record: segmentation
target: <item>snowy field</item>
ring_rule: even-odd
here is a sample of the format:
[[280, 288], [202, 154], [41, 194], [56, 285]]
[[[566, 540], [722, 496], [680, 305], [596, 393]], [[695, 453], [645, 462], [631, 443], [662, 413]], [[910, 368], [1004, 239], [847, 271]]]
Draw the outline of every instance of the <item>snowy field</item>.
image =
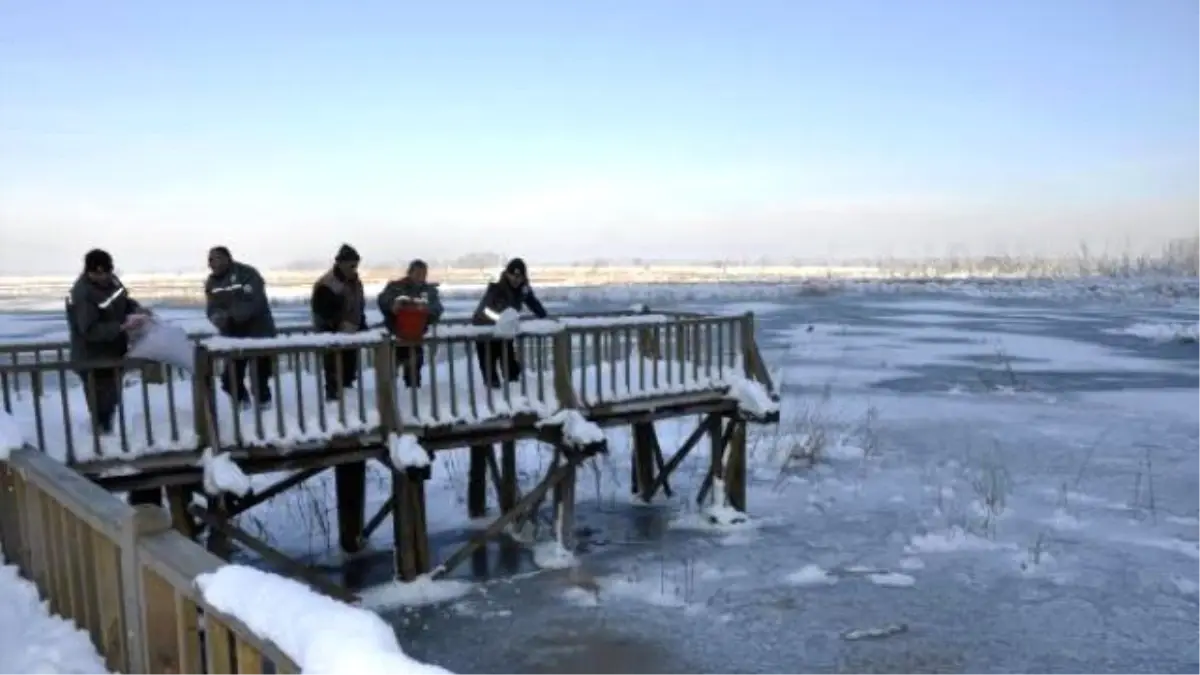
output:
[[[367, 553], [345, 561], [334, 549], [331, 475], [248, 513], [243, 524], [363, 592], [364, 602], [395, 625], [405, 652], [457, 672], [1197, 672], [1198, 658], [1198, 365], [1196, 284], [1105, 286], [1074, 283], [909, 290], [803, 293], [790, 289], [623, 289], [561, 297], [551, 309], [612, 309], [643, 300], [655, 308], [757, 313], [760, 343], [783, 391], [783, 425], [751, 429], [750, 522], [724, 527], [709, 525], [692, 502], [707, 463], [705, 442], [673, 477], [674, 498], [638, 507], [629, 498], [629, 443], [624, 431], [609, 434], [614, 453], [579, 474], [578, 555], [562, 556], [547, 539], [549, 526], [492, 547], [443, 584], [390, 584], [389, 525], [379, 529]], [[466, 453], [440, 455], [429, 490], [429, 519], [436, 555], [446, 556], [479, 525], [466, 521]], [[0, 333], [31, 338], [62, 330], [59, 314], [23, 314], [6, 319]], [[550, 456], [531, 446], [518, 451], [524, 487], [534, 484]], [[692, 419], [658, 425], [668, 454], [691, 431]], [[383, 470], [372, 467], [370, 510], [386, 499]], [[280, 323], [299, 322], [304, 312], [280, 309]], [[473, 298], [453, 301], [450, 313], [469, 311]], [[0, 607], [13, 591], [0, 588]]]

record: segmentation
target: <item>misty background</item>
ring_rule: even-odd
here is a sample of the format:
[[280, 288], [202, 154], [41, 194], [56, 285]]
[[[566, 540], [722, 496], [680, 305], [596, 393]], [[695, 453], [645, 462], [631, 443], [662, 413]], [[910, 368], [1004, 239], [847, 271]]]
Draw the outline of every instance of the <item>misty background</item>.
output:
[[110, 249], [124, 272], [201, 270], [207, 247], [225, 243], [241, 258], [269, 268], [329, 259], [341, 241], [355, 244], [368, 262], [417, 256], [447, 261], [481, 252], [520, 253], [535, 263], [618, 260], [845, 260], [865, 257], [963, 255], [1064, 255], [1086, 245], [1094, 252], [1157, 253], [1170, 239], [1196, 236], [1200, 206], [1200, 5], [1191, 0], [943, 0], [815, 2], [796, 0], [614, 0], [602, 3], [535, 1], [284, 3], [44, 0], [0, 5], [0, 274], [72, 273], [92, 245]]

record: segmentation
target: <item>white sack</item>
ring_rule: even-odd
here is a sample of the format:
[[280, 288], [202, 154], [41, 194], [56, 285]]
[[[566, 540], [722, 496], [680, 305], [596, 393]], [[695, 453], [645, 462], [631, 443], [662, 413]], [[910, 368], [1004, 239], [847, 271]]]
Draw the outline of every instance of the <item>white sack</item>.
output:
[[195, 346], [184, 329], [177, 325], [154, 318], [149, 318], [145, 324], [130, 335], [130, 346], [127, 356], [131, 358], [153, 361], [192, 372], [195, 366], [194, 362]]

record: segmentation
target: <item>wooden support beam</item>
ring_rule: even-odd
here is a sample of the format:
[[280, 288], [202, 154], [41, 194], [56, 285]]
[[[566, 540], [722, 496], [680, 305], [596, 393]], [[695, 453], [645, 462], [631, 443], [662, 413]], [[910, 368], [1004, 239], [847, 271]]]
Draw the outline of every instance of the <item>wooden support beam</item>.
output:
[[649, 502], [652, 494], [651, 490], [655, 483], [655, 447], [658, 443], [653, 422], [639, 422], [632, 426], [633, 451], [632, 456], [634, 481], [632, 486], [633, 494], [639, 494], [643, 502]]
[[487, 456], [493, 452], [493, 445], [473, 445], [469, 447], [468, 506], [468, 517], [473, 518], [480, 518], [486, 515], [487, 509]]
[[362, 536], [364, 529], [366, 493], [366, 461], [357, 461], [337, 466], [334, 469], [339, 540], [340, 548], [347, 553], [355, 553], [361, 550]]
[[506, 441], [501, 445], [500, 492], [498, 500], [502, 513], [511, 510], [519, 500], [519, 490], [516, 457], [516, 441]]
[[230, 505], [230, 515], [235, 516], [239, 515], [294, 487], [323, 472], [330, 467], [327, 466], [318, 466], [298, 471], [273, 484], [263, 491], [252, 493], [242, 498], [235, 499]]
[[367, 522], [361, 535], [360, 550], [364, 549], [371, 536], [381, 525], [394, 508], [395, 502], [395, 494], [389, 496], [377, 511]]
[[666, 488], [669, 476], [676, 470], [691, 451], [697, 446], [699, 441], [711, 428], [714, 417], [719, 429], [720, 421], [720, 415], [709, 415], [699, 423], [681, 446], [671, 458], [660, 470], [658, 476], [648, 492], [651, 500], [659, 488]]
[[[233, 527], [229, 522], [228, 509], [228, 501], [225, 494], [213, 496], [209, 494], [207, 501], [208, 506], [206, 510], [202, 509], [207, 517], [201, 519], [208, 527], [207, 549], [218, 557], [226, 560], [230, 558], [232, 551], [227, 533], [227, 527]], [[194, 515], [199, 507], [191, 505], [188, 512]], [[220, 523], [222, 527], [216, 527], [213, 523]]]
[[743, 420], [733, 420], [729, 423], [733, 430], [728, 449], [728, 457], [726, 461], [724, 481], [728, 504], [739, 511], [746, 512], [747, 464], [747, 435], [746, 431], [747, 422]]
[[388, 501], [392, 506], [392, 519], [394, 546], [394, 574], [396, 578], [405, 581], [411, 581], [417, 577], [416, 553], [413, 547], [414, 539], [412, 534], [413, 516], [411, 509], [412, 500], [410, 496], [412, 483], [403, 471], [393, 470], [391, 475], [392, 487], [392, 495]]
[[168, 506], [170, 513], [173, 527], [179, 532], [189, 539], [196, 539], [201, 529], [198, 524], [188, 511], [195, 489], [194, 485], [183, 485], [179, 486], [172, 486], [165, 488]]
[[553, 486], [554, 526], [554, 534], [561, 545], [569, 551], [574, 551], [574, 533], [575, 493], [577, 472], [575, 464], [566, 460], [562, 465], [563, 473], [562, 478]]
[[697, 504], [703, 505], [713, 484], [715, 478], [724, 478], [724, 454], [734, 431], [734, 425], [732, 421], [725, 425], [724, 433], [721, 434], [722, 418], [713, 414], [706, 422], [708, 435], [712, 443], [710, 466], [697, 496]]
[[535, 504], [539, 503], [555, 485], [574, 472], [575, 468], [583, 459], [581, 454], [565, 451], [565, 463], [551, 470], [544, 479], [516, 504], [513, 509], [500, 515], [494, 522], [451, 555], [432, 572], [434, 578], [444, 577], [472, 555], [474, 551], [502, 532], [504, 528], [515, 521]]

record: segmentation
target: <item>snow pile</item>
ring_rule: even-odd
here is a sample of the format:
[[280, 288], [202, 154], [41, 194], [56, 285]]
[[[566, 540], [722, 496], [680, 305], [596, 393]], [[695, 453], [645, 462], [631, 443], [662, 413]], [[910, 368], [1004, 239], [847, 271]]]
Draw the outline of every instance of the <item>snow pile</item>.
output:
[[1157, 343], [1195, 343], [1200, 341], [1200, 323], [1137, 323], [1122, 329], [1111, 332], [1133, 336]]
[[761, 383], [743, 377], [731, 379], [729, 391], [727, 397], [736, 400], [740, 410], [751, 417], [761, 419], [779, 412], [779, 403], [772, 398]]
[[415, 435], [411, 434], [399, 434], [391, 433], [388, 442], [390, 460], [394, 468], [398, 470], [409, 468], [421, 468], [430, 466], [430, 458], [428, 453], [419, 443]]
[[203, 453], [200, 462], [203, 469], [203, 486], [206, 493], [215, 496], [228, 493], [243, 497], [250, 492], [251, 488], [250, 478], [240, 469], [228, 452], [215, 454], [211, 448], [206, 448]]
[[7, 459], [12, 451], [20, 449], [24, 446], [23, 434], [17, 421], [12, 415], [4, 411], [0, 411], [0, 461]]
[[520, 331], [521, 325], [519, 312], [509, 307], [501, 313], [494, 326], [493, 331], [496, 336], [511, 338], [516, 336]]
[[578, 560], [573, 553], [569, 550], [557, 538], [540, 543], [532, 548], [533, 563], [540, 569], [568, 569], [578, 564]]
[[300, 333], [284, 335], [272, 338], [237, 338], [217, 336], [204, 339], [199, 343], [211, 352], [233, 352], [243, 350], [293, 348], [363, 347], [373, 345], [388, 339], [388, 333], [377, 328], [353, 333]]
[[472, 591], [476, 586], [468, 582], [450, 579], [435, 580], [427, 574], [418, 577], [411, 582], [393, 581], [369, 588], [360, 593], [360, 605], [364, 607], [383, 609], [401, 606], [414, 607], [430, 605], [457, 599]]
[[791, 585], [804, 587], [833, 585], [838, 581], [837, 577], [831, 574], [819, 566], [812, 564], [808, 564], [796, 571], [789, 574], [785, 577], [785, 582]]
[[[86, 632], [77, 628], [75, 624], [52, 614], [46, 602], [40, 599], [36, 586], [19, 576], [16, 565], [2, 565], [0, 569], [0, 673], [107, 673], [108, 671]], [[0, 564], [5, 560], [0, 550]]]
[[376, 614], [337, 601], [314, 592], [299, 582], [241, 565], [226, 565], [214, 572], [198, 576], [196, 583], [206, 601], [219, 611], [238, 619], [259, 637], [272, 643], [287, 655], [304, 673], [449, 673], [445, 669], [416, 661], [405, 654], [398, 644], [393, 629]]
[[560, 426], [564, 445], [572, 447], [584, 447], [605, 441], [605, 435], [599, 426], [587, 420], [577, 409], [562, 409], [552, 415], [537, 422], [537, 427], [541, 428], [545, 426]]

